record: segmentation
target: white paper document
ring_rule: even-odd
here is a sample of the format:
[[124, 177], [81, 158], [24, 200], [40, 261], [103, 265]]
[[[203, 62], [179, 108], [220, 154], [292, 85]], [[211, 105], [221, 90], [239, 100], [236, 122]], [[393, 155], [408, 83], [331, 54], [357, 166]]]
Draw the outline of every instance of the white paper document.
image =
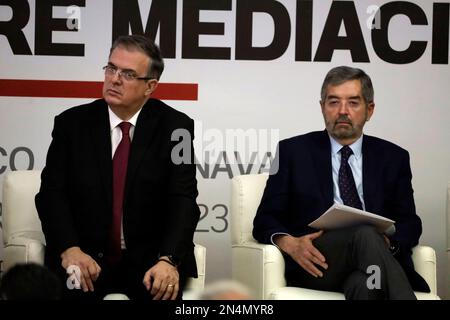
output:
[[309, 224], [310, 227], [317, 229], [329, 230], [363, 224], [369, 224], [375, 226], [380, 233], [394, 229], [394, 221], [385, 217], [368, 212], [348, 206], [340, 204], [334, 204], [324, 213], [320, 217]]

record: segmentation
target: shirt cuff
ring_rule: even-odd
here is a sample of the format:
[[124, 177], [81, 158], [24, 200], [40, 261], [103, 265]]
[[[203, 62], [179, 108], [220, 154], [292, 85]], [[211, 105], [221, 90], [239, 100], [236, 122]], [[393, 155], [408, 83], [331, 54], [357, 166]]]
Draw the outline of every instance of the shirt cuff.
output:
[[279, 232], [272, 234], [270, 239], [272, 244], [275, 246], [281, 251], [281, 250], [276, 244], [274, 241], [274, 237], [278, 235], [290, 235], [290, 234], [282, 232]]

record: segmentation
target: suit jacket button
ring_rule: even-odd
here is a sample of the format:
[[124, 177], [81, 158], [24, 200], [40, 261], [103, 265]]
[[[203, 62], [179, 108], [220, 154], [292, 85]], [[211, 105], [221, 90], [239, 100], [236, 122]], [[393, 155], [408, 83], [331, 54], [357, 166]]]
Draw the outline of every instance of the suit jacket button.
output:
[[103, 256], [104, 256], [102, 252], [100, 252], [97, 254], [98, 258], [103, 258]]

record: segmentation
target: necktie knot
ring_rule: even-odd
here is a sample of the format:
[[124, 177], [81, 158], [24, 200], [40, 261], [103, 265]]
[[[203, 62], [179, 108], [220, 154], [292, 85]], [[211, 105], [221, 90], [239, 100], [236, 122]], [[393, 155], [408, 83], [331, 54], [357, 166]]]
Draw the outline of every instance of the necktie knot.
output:
[[343, 147], [342, 147], [340, 151], [341, 153], [341, 161], [343, 161], [347, 162], [349, 158], [353, 153], [352, 149], [347, 145]]
[[131, 123], [127, 122], [121, 122], [119, 125], [119, 126], [121, 130], [123, 135], [126, 136], [124, 135], [129, 135], [129, 132], [131, 127]]

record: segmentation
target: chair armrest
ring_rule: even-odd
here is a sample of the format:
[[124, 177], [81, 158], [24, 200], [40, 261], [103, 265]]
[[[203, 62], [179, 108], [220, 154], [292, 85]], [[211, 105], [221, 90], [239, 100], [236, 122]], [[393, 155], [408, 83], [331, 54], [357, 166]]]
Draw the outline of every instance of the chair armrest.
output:
[[273, 245], [269, 245], [252, 242], [246, 242], [242, 244], [237, 244], [232, 246], [232, 278], [246, 285], [250, 290], [255, 299], [269, 299], [271, 292], [280, 287], [284, 287], [286, 284], [284, 273], [285, 268], [284, 259], [279, 249]]
[[412, 257], [415, 269], [425, 280], [428, 284], [430, 288], [432, 294], [437, 295], [437, 290], [436, 267], [436, 254], [434, 249], [428, 246], [423, 246], [419, 245], [413, 248]]
[[184, 292], [189, 290], [194, 291], [199, 290], [203, 290], [205, 283], [205, 279], [206, 257], [206, 249], [203, 245], [195, 244], [194, 251], [197, 267], [197, 273], [198, 275], [196, 279], [191, 277], [189, 279], [188, 277]]
[[45, 245], [39, 240], [22, 237], [13, 237], [15, 238], [10, 238], [4, 247], [3, 267], [3, 271], [5, 271], [16, 264], [21, 263], [35, 263], [43, 265], [44, 259]]

